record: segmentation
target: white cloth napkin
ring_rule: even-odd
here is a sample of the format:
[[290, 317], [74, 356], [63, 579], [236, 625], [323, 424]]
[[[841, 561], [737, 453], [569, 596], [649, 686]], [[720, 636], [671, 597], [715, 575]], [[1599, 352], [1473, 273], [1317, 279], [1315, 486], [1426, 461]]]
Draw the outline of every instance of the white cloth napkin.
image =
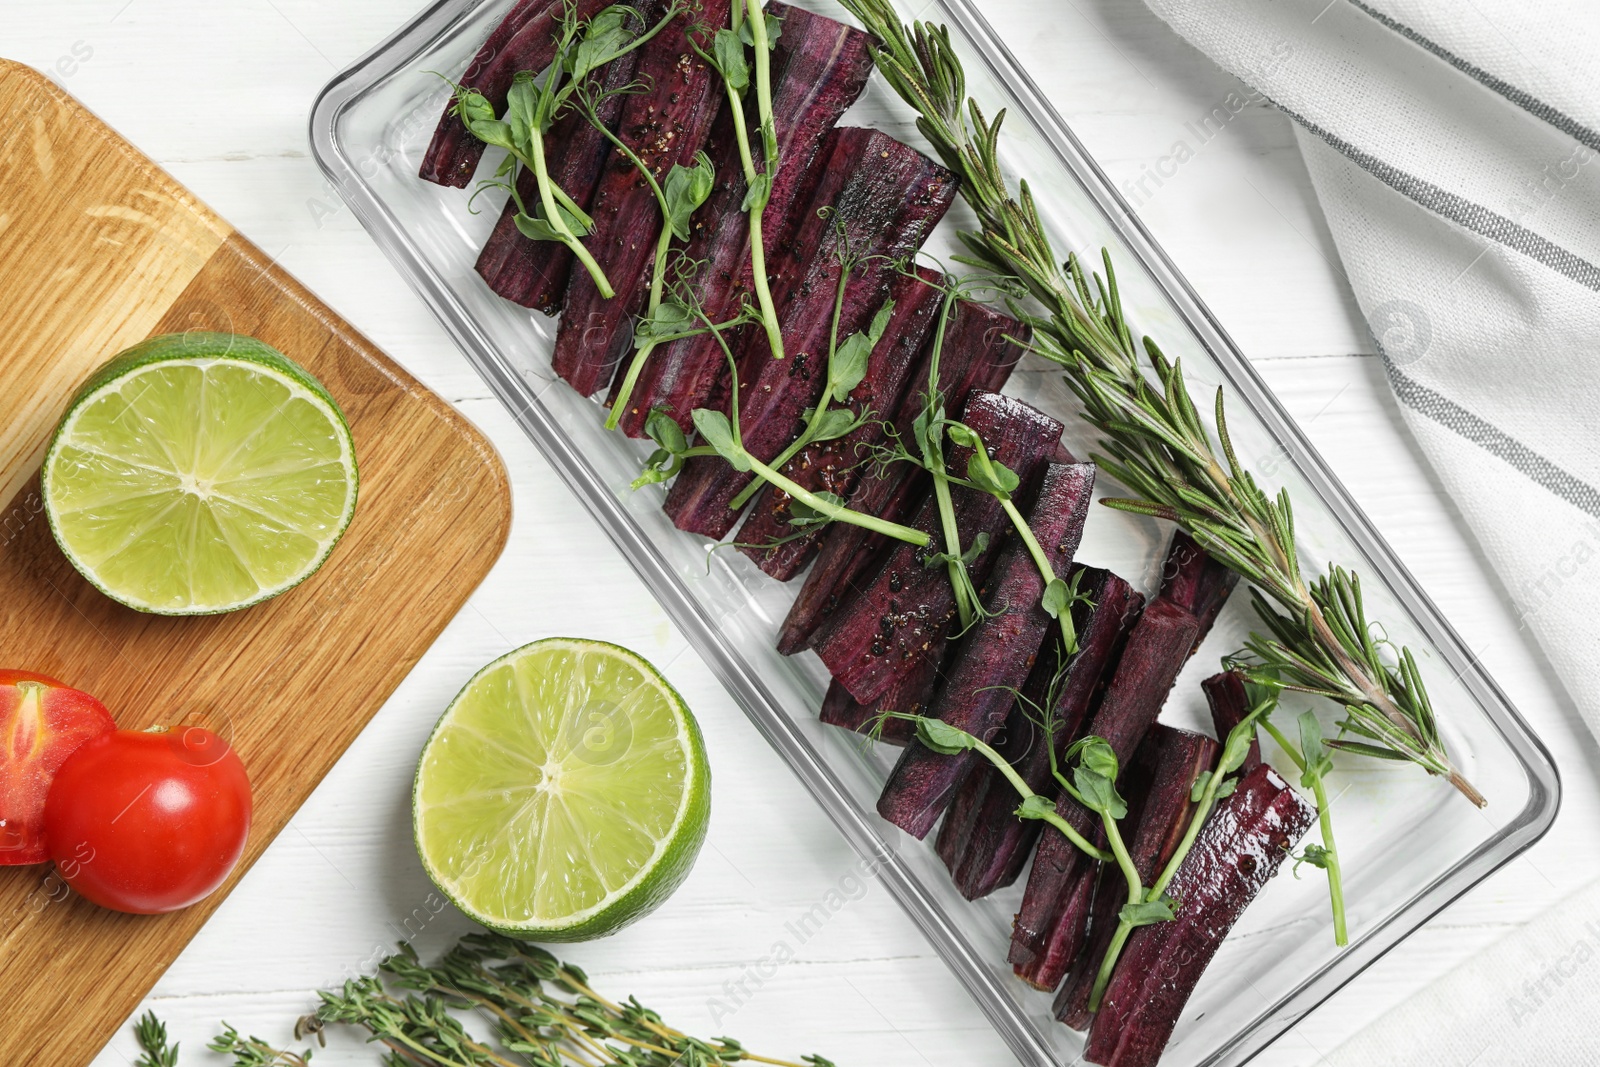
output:
[[[1600, 429], [1600, 8], [1575, 0], [1146, 0], [1174, 29], [1289, 115], [1348, 277], [1376, 340], [1398, 407], [1593, 731], [1600, 728]], [[1591, 1023], [1600, 995], [1600, 888], [1591, 888], [1390, 1013], [1378, 1026], [1331, 1058], [1336, 1064], [1600, 1064], [1600, 1030]]]

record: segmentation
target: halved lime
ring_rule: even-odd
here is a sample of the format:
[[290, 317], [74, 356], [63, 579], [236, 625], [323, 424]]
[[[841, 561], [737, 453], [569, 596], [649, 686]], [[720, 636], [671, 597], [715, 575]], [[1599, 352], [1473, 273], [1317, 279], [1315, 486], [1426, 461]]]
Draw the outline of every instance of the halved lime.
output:
[[415, 841], [425, 869], [444, 894], [472, 919], [508, 935], [542, 941], [575, 941], [608, 935], [657, 908], [689, 874], [708, 826], [710, 775], [698, 726], [680, 696], [648, 662], [625, 648], [593, 640], [553, 638], [531, 643], [494, 661], [472, 678], [443, 714], [422, 751], [414, 784], [413, 809]]
[[252, 338], [216, 332], [155, 336], [113, 358], [74, 396], [46, 452], [41, 475], [42, 494], [51, 529], [67, 557], [84, 576], [109, 596], [136, 610], [169, 615], [213, 614], [243, 608], [290, 590], [319, 568], [347, 528], [356, 505], [358, 477], [351, 432], [337, 404], [316, 379], [276, 350]]

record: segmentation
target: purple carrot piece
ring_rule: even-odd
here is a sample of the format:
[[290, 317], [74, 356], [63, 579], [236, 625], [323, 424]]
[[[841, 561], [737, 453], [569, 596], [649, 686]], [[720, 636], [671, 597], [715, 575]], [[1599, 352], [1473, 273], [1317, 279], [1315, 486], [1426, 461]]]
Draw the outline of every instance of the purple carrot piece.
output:
[[[518, 71], [542, 72], [552, 64], [569, 0], [520, 0], [492, 32], [457, 83], [482, 94], [498, 115], [503, 115], [508, 92]], [[454, 110], [455, 101], [452, 95], [425, 151], [418, 175], [425, 180], [448, 187], [464, 188], [471, 180], [486, 145], [470, 134]], [[613, 0], [572, 0], [572, 16], [580, 21], [591, 19]]]
[[[899, 542], [848, 524], [835, 523], [825, 528], [815, 561], [782, 627], [776, 648], [785, 655], [792, 655], [812, 646], [818, 629], [837, 611], [848, 606]], [[848, 503], [852, 509], [880, 516], [888, 521], [903, 524], [914, 519], [927, 497], [931, 481], [924, 471], [907, 469], [867, 475]]]
[[[928, 714], [987, 741], [1001, 729], [1019, 687], [1026, 682], [1047, 631], [1056, 624], [1040, 604], [1046, 581], [1020, 537], [1011, 536], [998, 556], [987, 585], [990, 615], [979, 620], [957, 649], [945, 680], [938, 688]], [[913, 740], [887, 780], [878, 802], [878, 813], [920, 840], [932, 829], [965, 776], [982, 757], [970, 750], [955, 754], [940, 754]], [[1093, 464], [1048, 464], [1026, 520], [1056, 574], [1067, 574], [1079, 543], [1092, 496], [1095, 470]]]
[[[538, 295], [549, 287], [552, 275], [559, 273], [562, 295], [572, 257], [570, 252], [557, 242], [534, 241], [522, 234], [516, 225], [517, 198], [508, 197], [502, 211], [473, 268], [496, 295], [519, 305], [554, 314], [560, 310], [542, 305]], [[538, 197], [536, 181], [531, 170], [523, 166], [518, 172], [515, 183], [516, 190], [524, 205], [530, 207]], [[546, 137], [546, 152], [552, 147], [553, 129]], [[582, 194], [569, 192], [579, 204], [583, 204]]]
[[[574, 257], [568, 248], [557, 241], [535, 241], [522, 234], [515, 224], [517, 200], [509, 198], [474, 268], [498, 296], [554, 316], [561, 311]], [[544, 137], [544, 148], [550, 180], [587, 211], [591, 205], [602, 173], [612, 151], [610, 142], [581, 109], [571, 105]], [[616, 59], [590, 81], [599, 92], [608, 93], [600, 102], [596, 117], [616, 133], [625, 97], [618, 91], [631, 82], [637, 69], [638, 52], [634, 50]], [[515, 183], [521, 202], [531, 210], [538, 201], [537, 183], [530, 168], [522, 167]], [[659, 19], [659, 10], [647, 8], [646, 18]]]
[[[856, 585], [872, 574], [894, 545], [888, 538], [848, 524], [834, 523], [823, 528], [817, 557], [780, 631], [778, 650], [788, 656], [810, 647], [822, 622], [853, 598]], [[1007, 336], [1028, 340], [1028, 328], [988, 308], [962, 301], [955, 304], [940, 359], [938, 388], [949, 412], [963, 410], [972, 389], [998, 392], [1008, 379], [1022, 350], [1006, 340]], [[887, 471], [866, 469], [848, 500], [849, 508], [903, 523], [917, 513], [930, 484], [924, 472], [899, 463]], [[908, 441], [911, 425], [926, 403], [929, 351], [922, 352], [893, 423], [902, 441]]]
[[[1151, 885], [1176, 852], [1193, 814], [1192, 788], [1202, 773], [1215, 767], [1221, 747], [1208, 737], [1156, 723], [1136, 753], [1128, 776], [1131, 780], [1142, 769], [1144, 781], [1123, 791], [1131, 809], [1125, 832], [1129, 853], [1143, 885]], [[1053, 1007], [1056, 1018], [1075, 1030], [1085, 1030], [1093, 1018], [1088, 1006], [1100, 964], [1110, 944], [1127, 896], [1126, 883], [1118, 868], [1104, 864], [1094, 901], [1088, 940], [1056, 995]]]
[[[1059, 983], [1081, 948], [1088, 918], [1084, 886], [1093, 884], [1096, 863], [1077, 849], [1060, 833], [1042, 831], [1021, 909], [1016, 917], [1008, 958], [1017, 974], [1038, 988], [1051, 990]], [[1102, 736], [1125, 765], [1157, 715], [1194, 644], [1200, 623], [1190, 612], [1174, 603], [1159, 598], [1148, 605], [1132, 631], [1113, 677], [1084, 734]], [[1057, 812], [1081, 832], [1100, 821], [1065, 793], [1058, 799]]]
[[[869, 729], [880, 710], [887, 709], [912, 714], [923, 714], [936, 686], [940, 667], [939, 659], [928, 657], [921, 661], [872, 704], [858, 704], [837, 681], [830, 683], [819, 718], [825, 723], [864, 733]], [[902, 748], [912, 740], [915, 730], [914, 722], [903, 719], [892, 718], [885, 720], [877, 740]]]
[[[843, 258], [847, 253], [858, 265], [845, 281], [836, 330], [840, 340], [865, 327], [887, 297], [896, 262], [915, 253], [950, 205], [959, 187], [954, 174], [880, 131], [846, 128], [833, 131], [824, 174], [844, 173], [841, 185], [824, 181], [810, 203], [792, 244], [807, 265], [796, 278], [780, 277], [772, 293], [782, 327], [785, 359], [773, 359], [764, 331], [751, 331], [738, 363], [740, 429], [745, 450], [761, 461], [769, 461], [800, 434], [804, 410], [816, 403], [824, 386]], [[690, 459], [670, 488], [665, 508], [679, 529], [719, 539], [732, 529], [739, 515], [729, 504], [755, 476], [737, 470], [717, 455]]]
[[[571, 270], [552, 361], [555, 372], [585, 397], [608, 385], [618, 362], [632, 345], [633, 320], [646, 298], [657, 238], [664, 223], [655, 196], [632, 162], [614, 150], [596, 188], [589, 211], [595, 227], [583, 242], [604, 271], [616, 294], [612, 299], [603, 298], [587, 270]], [[727, 23], [730, 0], [700, 0], [699, 9], [683, 12], [640, 49], [635, 79], [651, 88], [626, 98], [619, 123], [619, 135], [660, 183], [675, 164], [689, 166], [704, 143], [724, 95], [719, 76], [695, 50], [710, 50], [713, 28]]]
[[1164, 561], [1159, 596], [1183, 606], [1199, 619], [1201, 628], [1194, 647], [1195, 651], [1207, 635], [1238, 580], [1238, 575], [1211, 557], [1184, 531], [1175, 529]]
[[[933, 537], [933, 544], [920, 548], [900, 541], [848, 606], [834, 613], [819, 633], [814, 650], [848, 692], [861, 703], [873, 702], [920, 659], [942, 652], [940, 641], [955, 613], [954, 592], [945, 566], [928, 567], [926, 562], [940, 551], [941, 525], [936, 503], [930, 496], [911, 525]], [[1063, 425], [1021, 401], [992, 393], [975, 391], [968, 400], [962, 421], [979, 433], [997, 463], [1013, 469], [1024, 484], [1030, 484], [1043, 458], [1053, 452]], [[963, 547], [973, 546], [981, 533], [990, 543], [969, 568], [975, 586], [981, 587], [1007, 522], [998, 500], [988, 493], [952, 485], [955, 524]], [[954, 447], [946, 455], [951, 470], [964, 475], [968, 450]]]
[[[771, 56], [773, 110], [780, 161], [762, 223], [770, 286], [780, 277], [797, 274], [806, 265], [790, 253], [800, 209], [811, 200], [822, 171], [816, 164], [827, 133], [862, 92], [873, 68], [870, 38], [862, 32], [826, 17], [771, 0], [765, 9], [784, 25]], [[717, 189], [698, 213], [684, 259], [701, 265], [691, 283], [707, 316], [717, 323], [732, 318], [744, 301], [755, 302], [747, 220], [742, 207], [747, 188], [730, 110], [724, 107], [707, 146], [717, 167]], [[652, 353], [641, 372], [618, 426], [631, 436], [643, 437], [645, 420], [653, 408], [663, 408], [687, 431], [692, 430], [691, 411], [708, 406], [714, 386], [725, 373], [725, 356], [715, 338], [703, 335], [663, 345]], [[748, 128], [759, 153], [759, 137], [752, 107]], [[736, 354], [750, 327], [728, 340]]]
[[[1100, 568], [1074, 567], [1080, 572], [1079, 587], [1091, 600], [1074, 604], [1074, 622], [1080, 649], [1066, 664], [1066, 675], [1057, 687], [1056, 702], [1049, 712], [1057, 730], [1052, 741], [1059, 756], [1079, 735], [1090, 710], [1101, 694], [1144, 603], [1143, 597], [1119, 576]], [[964, 784], [958, 802], [973, 806], [971, 828], [964, 840], [946, 842], [946, 829], [954, 836], [960, 823], [948, 816], [940, 832], [939, 844], [956, 858], [945, 857], [958, 889], [969, 899], [977, 899], [1016, 881], [1043, 826], [1038, 820], [1018, 818], [1014, 813], [1019, 801], [1012, 783], [994, 766], [982, 765]], [[1033, 722], [1033, 708], [1043, 708], [1063, 659], [1058, 639], [1046, 642], [1047, 653], [1040, 656], [1022, 692], [1032, 704], [1013, 707], [1005, 728], [1005, 747], [999, 749], [1034, 792], [1052, 796], [1057, 788], [1051, 776], [1050, 751]]]
[[1166, 891], [1179, 903], [1176, 919], [1137, 928], [1127, 941], [1090, 1028], [1084, 1059], [1108, 1067], [1155, 1067], [1192, 992], [1224, 937], [1316, 819], [1316, 810], [1265, 763], [1243, 777], [1234, 793], [1217, 804]]
[[[1250, 704], [1242, 674], [1236, 671], [1226, 671], [1210, 677], [1201, 683], [1209, 705], [1218, 741], [1225, 742], [1228, 735], [1249, 714]], [[1261, 761], [1260, 739], [1254, 736], [1239, 773], [1246, 773]]]
[[[915, 274], [896, 276], [889, 294], [896, 305], [885, 331], [870, 357], [866, 375], [843, 404], [832, 405], [858, 416], [871, 411], [870, 419], [847, 435], [807, 446], [787, 462], [780, 472], [806, 489], [848, 499], [864, 467], [871, 465], [871, 451], [886, 439], [882, 420], [891, 414], [901, 400], [943, 298], [939, 274], [926, 268], [918, 268]], [[791, 523], [790, 495], [767, 485], [757, 496], [739, 533], [743, 551], [768, 575], [785, 582], [800, 572], [814, 555], [821, 529], [796, 539], [797, 528]]]

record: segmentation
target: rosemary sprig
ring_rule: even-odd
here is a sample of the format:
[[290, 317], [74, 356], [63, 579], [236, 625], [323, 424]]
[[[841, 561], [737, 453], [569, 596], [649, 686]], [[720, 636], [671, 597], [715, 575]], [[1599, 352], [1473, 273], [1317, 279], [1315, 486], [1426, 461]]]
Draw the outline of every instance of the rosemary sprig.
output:
[[960, 234], [967, 253], [961, 261], [1020, 280], [1043, 313], [1032, 313], [1015, 300], [1012, 308], [1034, 329], [1033, 351], [1065, 368], [1067, 382], [1082, 402], [1085, 416], [1103, 434], [1097, 463], [1139, 496], [1107, 504], [1175, 521], [1207, 551], [1246, 578], [1277, 605], [1262, 616], [1273, 637], [1252, 644], [1262, 662], [1250, 665], [1251, 673], [1280, 671], [1296, 685], [1341, 701], [1354, 730], [1372, 743], [1348, 751], [1404, 758], [1447, 780], [1480, 807], [1485, 800], [1454, 768], [1434, 726], [1432, 711], [1410, 653], [1400, 648], [1396, 667], [1365, 653], [1375, 648], [1360, 604], [1358, 583], [1335, 574], [1308, 584], [1301, 574], [1289, 496], [1270, 497], [1240, 464], [1228, 437], [1220, 388], [1215, 402], [1215, 439], [1203, 424], [1186, 386], [1180, 362], [1168, 360], [1148, 336], [1138, 345], [1124, 313], [1108, 254], [1104, 276], [1087, 276], [1075, 256], [1058, 259], [1024, 180], [1014, 196], [997, 152], [1003, 111], [991, 121], [966, 92], [964, 72], [945, 28], [924, 23], [903, 24], [887, 0], [842, 0], [879, 42], [875, 62], [893, 89], [918, 112], [918, 128], [946, 165], [959, 176], [963, 195], [978, 216], [980, 230]]

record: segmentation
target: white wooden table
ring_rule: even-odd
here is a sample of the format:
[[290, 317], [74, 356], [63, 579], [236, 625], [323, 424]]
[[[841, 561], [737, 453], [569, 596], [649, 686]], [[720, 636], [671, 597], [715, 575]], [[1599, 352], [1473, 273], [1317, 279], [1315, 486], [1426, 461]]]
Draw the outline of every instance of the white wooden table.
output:
[[[354, 973], [401, 937], [420, 934], [423, 947], [445, 943], [467, 926], [434, 895], [413, 854], [407, 795], [416, 752], [439, 711], [476, 667], [513, 646], [550, 634], [598, 635], [637, 648], [660, 664], [697, 711], [708, 737], [718, 794], [709, 843], [690, 881], [653, 919], [612, 940], [574, 949], [602, 990], [633, 994], [691, 1030], [731, 1033], [770, 1055], [822, 1051], [842, 1064], [995, 1064], [1009, 1062], [1004, 1046], [881, 886], [869, 886], [738, 1008], [713, 1025], [711, 1000], [769, 950], [785, 924], [839, 885], [855, 857], [718, 685], [577, 502], [563, 488], [322, 179], [307, 151], [306, 122], [312, 98], [329, 77], [412, 15], [414, 0], [65, 0], [29, 5], [12, 0], [0, 21], [0, 53], [46, 70], [491, 435], [512, 472], [516, 517], [510, 544], [493, 574], [195, 942], [159, 982], [149, 1001], [183, 1041], [190, 1065], [219, 1061], [201, 1050], [221, 1018], [277, 1042], [312, 1001], [310, 990]], [[1566, 777], [1565, 809], [1547, 840], [1448, 911], [1276, 1044], [1260, 1062], [1308, 1065], [1391, 1003], [1599, 873], [1596, 746], [1515, 620], [1509, 603], [1402, 429], [1283, 116], [1249, 106], [1162, 183], [1134, 184], [1238, 86], [1131, 0], [989, 0], [988, 15], [1144, 218], [1420, 580], [1556, 754]], [[374, 1052], [342, 1037], [317, 1062], [372, 1063]], [[94, 1062], [121, 1067], [136, 1056], [125, 1032]]]

